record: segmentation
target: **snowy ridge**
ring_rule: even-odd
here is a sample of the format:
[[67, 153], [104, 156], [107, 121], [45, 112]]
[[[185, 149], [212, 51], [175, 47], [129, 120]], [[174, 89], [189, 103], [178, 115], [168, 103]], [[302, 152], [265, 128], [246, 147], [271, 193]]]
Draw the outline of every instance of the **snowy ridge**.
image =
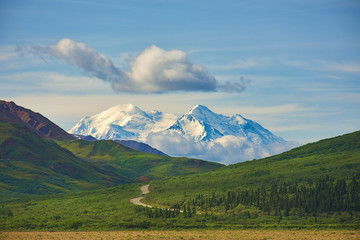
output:
[[216, 114], [206, 107], [201, 105], [197, 105], [189, 112], [176, 121], [177, 122], [168, 129], [177, 132], [180, 134], [187, 135], [193, 137], [195, 141], [214, 141], [214, 140], [228, 135], [245, 138], [248, 141], [258, 144], [268, 144], [274, 142], [286, 142], [281, 138], [276, 136], [266, 129], [254, 121], [247, 119], [238, 114], [231, 116], [225, 116], [221, 114]]
[[98, 139], [130, 140], [144, 140], [149, 133], [163, 130], [169, 127], [175, 120], [176, 116], [172, 114], [167, 114], [157, 111], [146, 112], [131, 104], [123, 104], [112, 107], [107, 110], [93, 116], [82, 118], [68, 133], [83, 135], [90, 135]]

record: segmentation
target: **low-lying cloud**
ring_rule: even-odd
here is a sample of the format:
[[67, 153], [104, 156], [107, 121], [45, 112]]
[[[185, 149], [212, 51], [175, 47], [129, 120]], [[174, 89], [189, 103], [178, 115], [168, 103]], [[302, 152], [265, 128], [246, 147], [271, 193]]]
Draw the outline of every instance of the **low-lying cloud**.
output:
[[43, 47], [35, 46], [31, 47], [31, 52], [42, 56], [47, 55], [66, 60], [69, 64], [74, 65], [81, 69], [85, 73], [110, 83], [115, 92], [146, 93], [161, 93], [173, 91], [204, 91], [241, 92], [246, 89], [246, 82], [242, 80], [240, 81], [221, 83], [215, 79], [215, 77], [208, 74], [207, 68], [199, 64], [192, 63], [185, 52], [178, 50], [174, 50], [166, 51], [154, 45], [147, 48], [130, 62], [130, 71], [125, 71], [115, 66], [111, 60], [106, 56], [88, 47], [83, 43], [79, 43], [67, 38], [59, 40], [56, 44]]
[[149, 134], [146, 140], [147, 143], [156, 148], [172, 156], [187, 156], [185, 157], [200, 159], [217, 162], [228, 165], [248, 160], [263, 158], [286, 151], [299, 145], [298, 143], [294, 142], [263, 144], [258, 144], [252, 143], [243, 138], [234, 136], [227, 135], [210, 142], [206, 142], [202, 141], [196, 142], [192, 137], [181, 135], [175, 132], [159, 132]]

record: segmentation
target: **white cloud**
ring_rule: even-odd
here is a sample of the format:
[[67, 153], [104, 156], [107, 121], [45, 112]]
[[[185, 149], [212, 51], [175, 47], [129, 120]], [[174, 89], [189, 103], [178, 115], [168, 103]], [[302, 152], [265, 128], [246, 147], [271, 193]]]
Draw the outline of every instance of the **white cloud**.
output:
[[305, 130], [318, 129], [320, 126], [321, 128], [321, 125], [315, 124], [295, 124], [297, 125], [282, 126], [272, 127], [272, 131], [276, 132], [280, 132], [297, 131]]
[[163, 132], [159, 133], [153, 133], [148, 136], [147, 143], [156, 148], [172, 156], [183, 156], [218, 162], [222, 163], [226, 165], [253, 159], [261, 158], [280, 153], [299, 145], [298, 143], [290, 142], [284, 144], [276, 143], [264, 145], [254, 144], [246, 141], [242, 138], [233, 136], [226, 136], [219, 138], [212, 142], [195, 142], [194, 139], [188, 136], [184, 136], [174, 132], [166, 133]]
[[289, 104], [270, 106], [259, 107], [253, 106], [230, 106], [229, 108], [225, 107], [221, 108], [222, 112], [225, 112], [230, 114], [241, 113], [247, 115], [247, 114], [252, 115], [266, 115], [293, 113], [302, 113], [316, 110], [316, 108], [314, 107], [305, 107], [300, 104], [294, 103], [290, 104]]
[[213, 69], [227, 70], [240, 69], [245, 69], [257, 67], [267, 65], [270, 63], [271, 59], [267, 57], [252, 57], [254, 58], [242, 59], [238, 59], [235, 61], [231, 63], [224, 65], [208, 65]]
[[[206, 91], [214, 91], [217, 86], [216, 79], [208, 74], [206, 68], [201, 65], [192, 63], [189, 60], [186, 53], [178, 50], [166, 51], [156, 46], [151, 46], [143, 51], [139, 56], [137, 56], [131, 64], [131, 71], [127, 73], [128, 77], [131, 79], [133, 84], [140, 88], [140, 92], [162, 92], [166, 90], [172, 91], [181, 90], [191, 91], [195, 90]], [[126, 89], [127, 87], [115, 83], [114, 87], [118, 90]]]
[[16, 90], [17, 93], [26, 92], [30, 90], [33, 92], [46, 93], [62, 93], [66, 95], [73, 93], [80, 94], [98, 93], [102, 92], [106, 93], [108, 89], [95, 78], [94, 77], [80, 76], [68, 76], [56, 73], [57, 72], [23, 72], [21, 73], [12, 74], [6, 75], [0, 75], [0, 82], [2, 86], [2, 90]]
[[135, 58], [130, 64], [131, 69], [127, 72], [115, 66], [110, 59], [103, 54], [96, 51], [88, 47], [83, 43], [78, 43], [70, 39], [65, 38], [52, 45], [45, 47], [33, 46], [31, 50], [34, 54], [49, 55], [65, 60], [69, 63], [76, 66], [81, 69], [86, 73], [111, 83], [114, 92], [148, 93], [160, 93], [176, 91], [211, 91], [240, 92], [244, 91], [247, 84], [243, 81], [220, 83], [213, 76], [209, 75], [206, 67], [199, 64], [193, 63], [189, 60], [186, 53], [178, 50], [166, 51], [154, 45], [147, 48]]
[[21, 68], [27, 68], [41, 64], [44, 64], [44, 61], [36, 57], [24, 54], [20, 51], [19, 52], [19, 47], [18, 47], [14, 45], [1, 45], [0, 48], [0, 69], [3, 73], [4, 72], [8, 70], [12, 70], [16, 69], [17, 73]]
[[14, 52], [1, 52], [0, 57], [0, 61], [6, 61], [13, 58], [17, 57], [17, 54]]
[[11, 59], [15, 58], [19, 55], [14, 50], [14, 46], [8, 45], [4, 45], [0, 46], [0, 61], [7, 61]]
[[325, 70], [335, 71], [349, 73], [360, 73], [360, 64], [348, 63], [334, 63], [323, 61], [319, 61], [319, 62]]
[[358, 63], [354, 63], [344, 62], [342, 63], [319, 60], [301, 61], [295, 60], [281, 60], [282, 64], [283, 64], [287, 66], [305, 69], [311, 70], [328, 71], [332, 72], [349, 73], [360, 73], [360, 64]]

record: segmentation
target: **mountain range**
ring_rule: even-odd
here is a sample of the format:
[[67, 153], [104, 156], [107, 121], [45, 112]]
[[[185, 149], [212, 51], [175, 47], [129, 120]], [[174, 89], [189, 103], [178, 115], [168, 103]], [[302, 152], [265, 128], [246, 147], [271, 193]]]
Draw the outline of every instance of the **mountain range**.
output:
[[163, 113], [155, 110], [148, 112], [144, 111], [132, 104], [123, 104], [112, 107], [107, 110], [90, 117], [84, 117], [68, 132], [72, 134], [89, 135], [98, 139], [127, 140], [135, 140], [144, 142], [167, 154], [174, 156], [183, 156], [203, 159], [228, 164], [276, 154], [288, 150], [298, 144], [290, 143], [272, 133], [254, 121], [243, 117], [239, 114], [228, 116], [215, 113], [205, 106], [197, 105], [188, 112], [179, 118], [170, 113]]

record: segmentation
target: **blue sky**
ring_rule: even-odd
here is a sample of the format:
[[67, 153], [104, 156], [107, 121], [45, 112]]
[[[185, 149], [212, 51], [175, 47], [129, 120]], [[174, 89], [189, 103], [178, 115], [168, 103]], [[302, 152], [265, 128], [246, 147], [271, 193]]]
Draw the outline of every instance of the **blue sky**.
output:
[[[174, 1], [170, 0], [116, 1], [99, 1], [71, 0], [67, 1], [45, 0], [20, 1], [0, 0], [0, 99], [13, 100], [18, 104], [40, 112], [62, 127], [68, 130], [85, 115], [92, 115], [117, 104], [132, 103], [145, 110], [158, 110], [182, 115], [198, 104], [205, 105], [217, 113], [232, 114], [238, 113], [258, 122], [274, 133], [286, 139], [305, 143], [354, 131], [360, 129], [360, 2], [348, 0], [324, 0], [310, 1], [306, 0], [242, 1]], [[104, 70], [114, 69], [126, 74], [126, 79], [115, 80], [105, 77], [101, 78], [103, 66], [88, 65], [87, 57], [79, 49], [79, 55], [64, 56], [59, 44], [60, 39], [68, 39], [71, 46], [79, 48], [85, 43], [84, 51], [92, 57], [104, 56], [112, 65]], [[161, 70], [165, 66], [186, 66], [192, 69], [201, 69], [170, 72], [167, 76], [176, 74], [176, 85], [166, 85], [166, 77], [161, 81], [154, 80], [153, 89], [144, 75], [157, 76], [153, 66], [145, 63], [151, 54], [158, 54], [163, 61], [154, 67]], [[193, 85], [190, 81], [185, 84], [187, 74], [199, 76]], [[125, 83], [138, 81], [129, 88]], [[139, 65], [137, 71], [131, 62]]]

